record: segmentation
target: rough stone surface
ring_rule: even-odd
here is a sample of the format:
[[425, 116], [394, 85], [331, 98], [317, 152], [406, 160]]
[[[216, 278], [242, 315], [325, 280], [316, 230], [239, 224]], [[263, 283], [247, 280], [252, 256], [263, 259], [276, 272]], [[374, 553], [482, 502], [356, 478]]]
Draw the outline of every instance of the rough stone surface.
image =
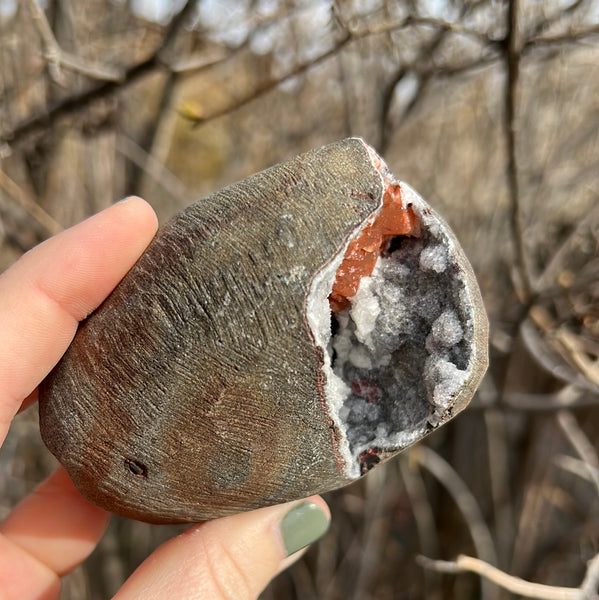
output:
[[[367, 462], [359, 453], [381, 443], [382, 453], [395, 453], [465, 407], [486, 365], [486, 323], [474, 277], [449, 230], [407, 186], [426, 233], [419, 239], [401, 240], [359, 290], [356, 308], [341, 316], [333, 342], [328, 295], [347, 244], [382, 203], [383, 192], [391, 176], [372, 150], [360, 139], [348, 139], [305, 154], [253, 176], [192, 205], [161, 229], [142, 257], [97, 311], [84, 321], [66, 354], [40, 387], [40, 419], [43, 438], [85, 496], [102, 507], [125, 516], [156, 522], [197, 521], [320, 493], [349, 483], [379, 459], [370, 453]], [[460, 371], [472, 367], [465, 379]]]

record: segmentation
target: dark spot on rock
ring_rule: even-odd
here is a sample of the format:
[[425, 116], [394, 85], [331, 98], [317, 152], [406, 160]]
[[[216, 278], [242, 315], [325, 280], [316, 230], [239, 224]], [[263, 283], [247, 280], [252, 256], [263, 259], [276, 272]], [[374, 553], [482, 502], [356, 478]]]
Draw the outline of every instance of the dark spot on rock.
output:
[[147, 478], [147, 467], [142, 463], [136, 460], [126, 458], [124, 461], [126, 467], [134, 476], [138, 477]]

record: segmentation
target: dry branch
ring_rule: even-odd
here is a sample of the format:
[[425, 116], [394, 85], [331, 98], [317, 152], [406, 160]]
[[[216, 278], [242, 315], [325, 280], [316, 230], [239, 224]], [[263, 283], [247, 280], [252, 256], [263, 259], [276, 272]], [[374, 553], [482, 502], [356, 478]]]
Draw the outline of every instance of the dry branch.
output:
[[505, 86], [505, 116], [506, 122], [504, 128], [506, 139], [508, 161], [507, 166], [508, 187], [510, 202], [510, 218], [511, 236], [515, 251], [515, 266], [518, 278], [516, 283], [518, 295], [523, 304], [527, 304], [531, 296], [531, 287], [528, 260], [525, 249], [520, 202], [520, 185], [518, 172], [517, 141], [516, 137], [517, 127], [516, 123], [518, 102], [521, 52], [521, 37], [519, 29], [519, 17], [520, 4], [519, 0], [512, 0], [509, 4], [507, 15], [507, 35], [505, 41], [505, 59], [507, 82]]
[[[510, 592], [518, 595], [539, 600], [594, 600], [598, 598], [596, 591], [587, 590], [584, 584], [579, 588], [558, 587], [530, 582], [508, 574], [480, 559], [460, 554], [455, 561], [442, 561], [420, 556], [417, 560], [423, 567], [445, 573], [452, 573], [469, 572], [474, 573]], [[594, 562], [598, 561], [596, 556]]]
[[583, 581], [581, 585], [582, 597], [586, 600], [595, 600], [598, 598], [599, 582], [599, 554], [596, 554], [587, 564], [587, 570]]
[[[589, 358], [579, 337], [572, 332], [566, 325], [557, 325], [552, 318], [547, 309], [538, 304], [530, 308], [529, 315], [530, 319], [544, 334], [542, 343], [548, 346], [575, 370], [575, 378], [570, 382], [576, 384], [580, 375], [590, 383], [590, 389], [599, 390], [599, 363]], [[544, 359], [540, 356], [547, 353], [540, 351], [535, 357], [539, 359], [539, 364], [544, 364]], [[531, 351], [539, 350], [534, 343], [529, 344]], [[532, 342], [534, 336], [529, 336], [527, 341]]]
[[91, 87], [83, 92], [74, 94], [43, 111], [26, 119], [11, 129], [4, 131], [0, 131], [0, 141], [11, 143], [17, 142], [22, 138], [40, 133], [62, 119], [87, 108], [93, 103], [108, 97], [134, 83], [155, 70], [167, 68], [163, 56], [170, 48], [187, 19], [195, 8], [195, 1], [187, 0], [184, 6], [173, 18], [170, 24], [165, 31], [162, 42], [148, 58], [125, 70], [118, 81], [104, 81]]
[[599, 470], [592, 467], [587, 463], [580, 459], [577, 459], [567, 455], [559, 455], [554, 458], [554, 463], [560, 468], [592, 483], [594, 483], [594, 478], [590, 472], [594, 470], [598, 478], [599, 476]]
[[93, 79], [116, 82], [121, 81], [123, 74], [115, 69], [104, 65], [92, 64], [62, 49], [55, 38], [49, 23], [43, 10], [39, 5], [37, 0], [26, 0], [41, 38], [46, 49], [45, 56], [49, 64], [49, 72], [52, 79], [60, 85], [64, 85], [64, 77], [60, 68], [64, 67]]
[[[420, 470], [411, 468], [409, 458], [402, 457], [399, 462], [400, 472], [407, 492], [414, 517], [419, 540], [419, 548], [427, 555], [438, 555], [439, 541], [435, 523], [434, 510], [427, 495], [425, 485]], [[432, 598], [433, 583], [430, 579], [431, 574], [425, 571], [425, 578], [426, 598]]]
[[569, 408], [576, 408], [592, 406], [597, 406], [599, 403], [599, 396], [595, 393], [590, 393], [572, 384], [568, 384], [556, 393], [523, 393], [513, 392], [505, 394], [502, 399], [502, 407], [508, 408], [521, 411], [549, 411], [553, 412], [560, 409]]
[[[468, 550], [473, 519], [488, 530], [481, 536], [498, 551], [498, 561], [475, 551], [480, 559], [520, 574], [581, 571], [572, 583], [582, 580], [579, 550], [598, 547], [594, 488], [582, 483], [568, 506], [546, 503], [544, 493], [553, 493], [555, 465], [598, 485], [599, 470], [582, 459], [557, 455], [561, 450], [537, 441], [549, 430], [555, 441], [554, 421], [544, 413], [585, 406], [592, 426], [599, 398], [593, 379], [597, 352], [597, 210], [595, 176], [597, 169], [597, 33], [591, 0], [568, 0], [563, 6], [520, 0], [519, 39], [507, 27], [509, 2], [483, 1], [444, 3], [446, 18], [419, 17], [425, 3], [385, 0], [374, 7], [339, 0], [348, 17], [306, 31], [296, 13], [318, 4], [296, 0], [249, 4], [237, 21], [209, 22], [199, 9], [192, 30], [143, 22], [127, 8], [131, 3], [99, 1], [97, 12], [73, 10], [73, 4], [48, 3], [49, 36], [22, 10], [0, 43], [3, 63], [0, 91], [5, 100], [2, 126], [14, 155], [5, 165], [10, 181], [0, 172], [1, 201], [16, 206], [34, 232], [27, 241], [60, 229], [60, 223], [45, 222], [37, 197], [61, 211], [82, 215], [100, 206], [93, 197], [101, 178], [114, 174], [104, 188], [117, 194], [144, 191], [152, 203], [166, 212], [174, 198], [181, 205], [194, 187], [219, 186], [302, 148], [346, 134], [372, 135], [383, 130], [382, 147], [410, 181], [446, 203], [447, 216], [466, 238], [477, 228], [469, 243], [486, 291], [496, 344], [486, 389], [465, 427], [487, 427], [487, 448], [481, 440], [476, 462], [463, 449], [469, 442], [450, 435], [438, 439], [437, 453], [456, 460], [432, 485], [425, 466], [409, 471], [407, 456], [400, 463], [404, 486], [394, 477], [330, 497], [335, 517], [330, 535], [314, 549], [294, 576], [281, 575], [263, 599], [386, 597], [460, 598], [460, 587], [441, 585], [439, 574], [414, 568], [409, 553], [418, 542], [423, 555], [441, 556], [434, 548], [451, 533], [457, 552]], [[140, 529], [137, 523], [121, 523], [109, 549], [100, 547], [86, 567], [94, 597], [113, 597], [118, 582], [145, 557], [158, 537], [155, 529]], [[515, 308], [506, 272], [504, 246], [511, 242], [508, 221], [507, 132], [516, 187], [511, 218], [531, 270], [531, 297]], [[209, 109], [195, 122], [205, 124], [226, 113], [229, 117], [192, 132], [173, 113], [173, 87], [181, 87]], [[458, 472], [493, 483], [482, 500], [470, 499], [475, 513], [450, 484]], [[74, 144], [62, 148], [67, 126], [81, 114], [83, 143], [98, 169], [69, 159]], [[12, 453], [0, 468], [0, 494], [3, 509], [18, 499], [16, 477], [3, 475], [15, 466]], [[119, 82], [92, 70], [109, 53], [123, 50]], [[4, 264], [12, 261], [26, 244], [15, 245], [8, 219]], [[596, 595], [598, 558], [590, 564], [582, 589]], [[92, 119], [95, 108], [117, 97], [119, 109]], [[16, 445], [14, 453], [27, 467], [30, 482], [41, 475]], [[75, 88], [58, 90], [48, 82], [61, 72]], [[117, 550], [126, 541], [141, 531], [142, 542], [128, 553]], [[279, 95], [276, 88], [299, 75], [305, 83]], [[232, 23], [247, 39], [238, 45], [225, 35]], [[515, 61], [516, 85], [508, 89], [508, 52]], [[115, 135], [95, 153], [99, 127]], [[463, 519], [439, 500], [450, 495], [464, 513]], [[395, 88], [406, 75], [420, 86]], [[514, 545], [510, 511], [521, 529]], [[107, 563], [118, 566], [116, 575], [103, 576]], [[479, 585], [471, 575], [457, 585]], [[22, 41], [32, 36], [36, 55]], [[106, 160], [115, 161], [116, 170], [101, 167]], [[46, 6], [42, 0], [26, 0], [32, 6]], [[275, 8], [259, 16], [263, 3]], [[343, 69], [343, 83], [336, 79], [336, 68]], [[89, 195], [70, 193], [72, 189], [90, 190]], [[377, 492], [389, 502], [373, 500]]]
[[0, 188], [4, 190], [6, 194], [22, 207], [35, 221], [45, 229], [50, 236], [55, 235], [63, 230], [62, 226], [38, 204], [36, 200], [34, 199], [4, 172], [0, 169]]
[[546, 47], [574, 43], [589, 39], [599, 35], [599, 24], [586, 28], [573, 28], [564, 33], [553, 35], [547, 35], [531, 38], [526, 43], [527, 47]]
[[563, 410], [557, 413], [557, 420], [558, 424], [569, 441], [587, 467], [589, 475], [596, 488], [599, 495], [599, 457], [593, 445], [580, 427], [576, 419], [572, 413], [565, 410]]
[[160, 186], [168, 193], [178, 200], [182, 204], [189, 202], [189, 193], [181, 180], [172, 173], [164, 164], [148, 153], [133, 140], [129, 137], [121, 134], [117, 138], [117, 150], [148, 175]]
[[[38, 133], [52, 124], [69, 115], [85, 108], [95, 101], [106, 97], [134, 83], [147, 74], [158, 69], [165, 69], [175, 73], [204, 68], [225, 59], [197, 59], [187, 66], [179, 61], [171, 66], [163, 57], [186, 18], [195, 6], [194, 2], [188, 1], [183, 8], [173, 19], [167, 30], [162, 44], [149, 58], [119, 73], [95, 65], [91, 65], [61, 50], [48, 27], [40, 26], [40, 33], [49, 51], [48, 59], [56, 65], [61, 65], [104, 82], [86, 91], [70, 96], [51, 107], [46, 112], [28, 118], [11, 129], [0, 133], [0, 140], [15, 142], [27, 135]], [[201, 123], [230, 114], [280, 85], [338, 54], [349, 42], [379, 35], [383, 35], [413, 27], [426, 27], [437, 31], [470, 37], [486, 44], [487, 56], [454, 64], [413, 69], [423, 77], [449, 77], [487, 66], [501, 58], [501, 41], [493, 40], [486, 34], [459, 24], [438, 19], [412, 15], [400, 20], [363, 28], [357, 27], [340, 19], [337, 12], [337, 20], [343, 31], [343, 36], [334, 43], [330, 49], [312, 59], [298, 65], [280, 77], [273, 78], [231, 104], [196, 120]], [[518, 51], [514, 51], [509, 34], [503, 45], [508, 48], [507, 59], [509, 73], [508, 100], [516, 98], [517, 66], [521, 55], [533, 46], [557, 44], [557, 39], [540, 37], [524, 41]], [[595, 27], [573, 32], [570, 41], [574, 42], [596, 34]], [[515, 108], [508, 113], [508, 120], [512, 123], [515, 112]], [[512, 220], [514, 227], [520, 228], [519, 221], [513, 215]], [[514, 183], [511, 166], [508, 170], [512, 188]], [[565, 43], [570, 39], [565, 35], [559, 38], [559, 43]], [[35, 0], [27, 0], [39, 9]], [[521, 249], [516, 249], [519, 256], [524, 254]], [[526, 293], [527, 286], [525, 277], [523, 285]], [[508, 140], [510, 147], [515, 144]]]
[[[497, 554], [492, 536], [486, 524], [480, 508], [478, 502], [459, 475], [448, 462], [431, 449], [422, 444], [411, 451], [411, 457], [423, 468], [430, 472], [445, 488], [464, 517], [477, 552], [481, 556], [487, 561], [493, 563], [497, 563]], [[483, 591], [483, 597], [490, 598], [494, 596], [487, 586]]]

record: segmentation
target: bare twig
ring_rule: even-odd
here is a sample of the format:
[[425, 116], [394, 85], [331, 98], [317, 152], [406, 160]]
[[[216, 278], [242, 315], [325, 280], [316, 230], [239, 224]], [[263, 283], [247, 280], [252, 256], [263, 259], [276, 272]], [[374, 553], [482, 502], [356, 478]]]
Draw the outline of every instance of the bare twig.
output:
[[424, 27], [431, 28], [440, 32], [448, 32], [473, 38], [485, 44], [494, 43], [487, 34], [465, 26], [460, 21], [452, 22], [446, 21], [442, 19], [417, 15], [412, 14], [394, 21], [382, 22], [370, 26], [362, 27], [344, 19], [339, 10], [335, 10], [334, 15], [336, 20], [339, 25], [354, 38], [360, 38], [392, 32], [411, 27], [419, 26]]
[[544, 18], [533, 24], [531, 28], [526, 33], [525, 37], [526, 39], [523, 50], [534, 45], [536, 40], [543, 39], [546, 31], [547, 31], [559, 21], [564, 19], [565, 16], [572, 15], [589, 1], [587, 0], [577, 0], [565, 8], [561, 7], [557, 7], [552, 14]]
[[599, 457], [593, 445], [588, 438], [579, 425], [575, 417], [570, 411], [563, 410], [558, 412], [557, 417], [558, 424], [570, 443], [576, 451], [587, 467], [589, 475], [599, 495]]
[[521, 217], [519, 180], [517, 166], [517, 147], [516, 132], [517, 106], [519, 87], [521, 51], [521, 44], [519, 26], [519, 0], [510, 0], [508, 11], [507, 35], [505, 41], [505, 58], [507, 82], [505, 89], [505, 131], [508, 161], [507, 166], [508, 186], [510, 201], [510, 218], [511, 234], [515, 251], [518, 278], [519, 294], [522, 303], [526, 304], [531, 296], [531, 289]]
[[360, 561], [356, 576], [353, 593], [353, 600], [360, 600], [366, 596], [379, 566], [381, 555], [384, 549], [381, 540], [384, 536], [384, 532], [389, 528], [388, 520], [389, 516], [385, 508], [385, 494], [380, 493], [384, 486], [385, 473], [382, 471], [373, 473], [374, 477], [365, 481], [366, 494], [364, 508], [364, 534], [361, 541], [361, 546], [364, 558]]
[[595, 599], [598, 597], [597, 592], [599, 588], [599, 554], [596, 554], [587, 564], [587, 569], [585, 577], [581, 585], [582, 597], [586, 599]]
[[567, 43], [569, 44], [582, 41], [599, 35], [599, 24], [585, 28], [575, 28], [571, 29], [566, 32], [554, 35], [544, 35], [528, 39], [526, 43], [526, 47], [543, 47], [559, 45]]
[[186, 203], [189, 199], [189, 194], [183, 182], [170, 171], [166, 166], [149, 154], [133, 140], [127, 136], [123, 135], [119, 135], [117, 139], [117, 150], [125, 156], [146, 173], [159, 185], [168, 193], [176, 198], [181, 204]]
[[357, 553], [362, 554], [361, 540], [356, 535], [347, 546], [342, 549], [342, 555], [340, 559], [338, 567], [332, 578], [328, 581], [324, 591], [324, 598], [330, 598], [334, 597], [335, 591], [339, 585], [339, 579], [345, 577], [344, 573], [345, 573], [352, 569], [353, 563], [352, 559]]
[[220, 47], [207, 52], [203, 52], [200, 54], [195, 54], [190, 56], [177, 58], [168, 62], [168, 66], [171, 71], [176, 74], [187, 74], [191, 72], [197, 72], [214, 66], [230, 58], [231, 54], [224, 48]]
[[536, 288], [539, 294], [544, 294], [549, 292], [560, 272], [564, 267], [568, 254], [572, 251], [572, 247], [576, 245], [580, 245], [580, 239], [590, 228], [599, 223], [599, 203], [596, 203], [594, 207], [576, 223], [573, 231], [566, 238], [552, 256], [536, 283]]
[[165, 32], [162, 42], [148, 58], [124, 71], [119, 81], [103, 81], [81, 93], [74, 94], [42, 112], [23, 121], [10, 130], [0, 132], [0, 141], [13, 142], [21, 138], [39, 133], [52, 124], [79, 111], [84, 109], [94, 102], [110, 96], [120, 90], [138, 81], [143, 77], [157, 69], [166, 68], [163, 54], [169, 50], [181, 28], [197, 4], [192, 0], [188, 0], [183, 7], [172, 20]]
[[349, 33], [339, 40], [330, 48], [314, 58], [298, 65], [280, 77], [272, 78], [256, 88], [246, 95], [241, 97], [234, 102], [223, 108], [218, 109], [211, 113], [203, 115], [193, 120], [198, 124], [230, 114], [245, 106], [274, 89], [278, 86], [302, 74], [321, 63], [336, 55], [346, 44], [352, 40], [352, 36]]
[[[302, 74], [321, 63], [336, 55], [347, 45], [351, 42], [369, 37], [376, 36], [418, 25], [426, 25], [431, 26], [435, 24], [441, 26], [443, 31], [458, 30], [459, 26], [432, 19], [410, 17], [376, 27], [362, 28], [357, 28], [343, 22], [337, 14], [337, 19], [343, 30], [343, 36], [334, 43], [330, 48], [314, 58], [298, 65], [279, 77], [271, 79], [241, 98], [229, 105], [195, 119], [195, 123], [203, 123], [232, 113], [267, 93], [283, 83]], [[438, 67], [415, 69], [425, 79], [434, 76], [443, 75], [447, 70], [447, 75], [465, 71], [485, 65], [485, 61], [478, 59], [450, 69], [446, 69]], [[424, 51], [432, 51], [434, 45]]]
[[[0, 139], [11, 141], [42, 130], [50, 124], [78, 110], [86, 108], [90, 103], [105, 97], [133, 83], [146, 74], [158, 68], [170, 69], [169, 62], [163, 59], [164, 51], [169, 45], [185, 16], [194, 3], [190, 0], [182, 10], [173, 20], [166, 34], [162, 45], [147, 59], [123, 72], [118, 81], [107, 81], [81, 94], [71, 96], [41, 114], [24, 121], [10, 131], [0, 133]], [[355, 30], [348, 28], [343, 36], [333, 44], [331, 48], [312, 59], [300, 64], [281, 76], [271, 79], [230, 105], [203, 116], [195, 121], [199, 124], [232, 113], [267, 93], [281, 84], [303, 73], [334, 56], [351, 41], [386, 33], [418, 24], [432, 26], [435, 20], [410, 18], [399, 22], [388, 23], [378, 28]], [[456, 74], [485, 63], [478, 60], [447, 70], [447, 74]], [[460, 28], [449, 23], [436, 22], [446, 30]], [[444, 70], [437, 67], [429, 70], [432, 75], [444, 74]], [[176, 64], [175, 71], [180, 66]]]
[[[433, 28], [439, 31], [468, 36], [485, 43], [487, 50], [492, 50], [487, 55], [455, 65], [447, 65], [416, 69], [416, 73], [424, 79], [428, 77], [449, 77], [487, 66], [497, 61], [501, 55], [497, 51], [501, 43], [492, 39], [486, 34], [466, 27], [459, 23], [448, 22], [438, 19], [412, 15], [400, 20], [362, 28], [338, 20], [344, 32], [343, 36], [333, 44], [329, 50], [310, 60], [295, 67], [281, 77], [273, 78], [230, 105], [198, 118], [196, 122], [201, 123], [229, 114], [257, 99], [281, 84], [299, 75], [335, 55], [351, 41], [384, 34], [416, 26]], [[82, 93], [70, 96], [42, 113], [25, 120], [10, 130], [0, 133], [0, 139], [11, 141], [39, 132], [49, 125], [135, 82], [148, 73], [161, 68], [175, 71], [207, 67], [202, 58], [196, 65], [171, 64], [164, 57], [164, 52], [169, 46], [181, 23], [195, 6], [194, 2], [188, 0], [185, 6], [175, 17], [168, 28], [162, 45], [147, 59], [120, 73], [117, 80], [107, 80]], [[519, 57], [533, 46], [526, 40], [517, 52], [507, 51], [510, 78], [510, 95], [515, 100]], [[61, 64], [66, 67], [76, 66], [83, 72], [81, 61], [75, 58], [76, 65], [61, 51], [56, 55], [63, 59]], [[94, 65], [88, 75], [97, 79], [106, 76]], [[590, 29], [583, 32], [573, 32], [575, 41], [591, 34]], [[513, 210], [512, 223], [519, 228], [518, 210]], [[44, 36], [46, 46], [54, 48], [48, 36]], [[510, 121], [514, 121], [515, 105], [510, 112]], [[534, 45], [540, 45], [543, 38], [534, 38]], [[514, 183], [513, 171], [509, 179]], [[516, 193], [511, 196], [518, 197], [516, 179]], [[516, 252], [523, 255], [522, 247]], [[546, 43], [554, 43], [548, 37]]]
[[59, 45], [54, 35], [43, 10], [36, 0], [26, 0], [35, 24], [45, 47], [45, 57], [48, 61], [50, 75], [57, 84], [64, 85], [64, 77], [61, 68], [64, 67], [96, 80], [117, 82], [122, 79], [123, 73], [113, 68], [103, 65], [92, 64], [70, 53], [64, 51]]
[[556, 393], [523, 393], [513, 392], [505, 394], [502, 398], [502, 407], [524, 411], [549, 411], [553, 412], [560, 409], [571, 408], [575, 408], [599, 405], [599, 394], [588, 393], [587, 391], [569, 383]]
[[[379, 149], [382, 154], [385, 153], [390, 143], [393, 126], [391, 118], [391, 109], [396, 87], [403, 78], [411, 72], [418, 72], [418, 65], [407, 66], [402, 64], [402, 65], [388, 85], [382, 96], [381, 125], [380, 145]], [[434, 74], [433, 70], [427, 73], [422, 72], [419, 80], [419, 84], [417, 92], [406, 107], [398, 120], [403, 120], [418, 103], [423, 96]], [[426, 60], [431, 56], [442, 43], [446, 36], [447, 30], [441, 30], [420, 50], [420, 56]]]
[[[446, 489], [453, 499], [456, 505], [461, 512], [467, 524], [478, 555], [488, 562], [497, 563], [497, 555], [492, 536], [485, 522], [480, 508], [477, 501], [464, 482], [451, 466], [435, 452], [423, 444], [411, 450], [411, 455], [418, 463], [422, 467], [431, 473]], [[487, 598], [495, 596], [488, 587], [484, 591], [483, 596]]]
[[530, 310], [530, 318], [523, 322], [520, 329], [522, 338], [527, 348], [539, 366], [540, 366], [555, 377], [573, 386], [582, 388], [596, 394], [599, 392], [598, 386], [580, 372], [571, 366], [567, 359], [566, 349], [556, 340], [551, 338], [552, 334], [550, 326], [551, 320], [546, 310], [537, 305]]
[[[570, 383], [583, 385], [586, 381], [590, 390], [599, 391], [599, 363], [590, 359], [579, 338], [564, 325], [558, 326], [547, 309], [539, 305], [535, 305], [529, 310], [530, 323], [526, 322], [522, 329], [522, 333], [528, 348], [541, 366], [552, 365], [551, 372], [563, 379], [562, 373], [568, 373], [567, 366], [571, 372], [569, 379]], [[562, 359], [563, 363], [557, 362], [550, 354], [544, 346], [548, 347]], [[532, 322], [544, 335], [541, 339], [532, 328]]]
[[559, 346], [560, 353], [565, 355], [588, 380], [594, 385], [599, 387], [599, 362], [590, 359], [585, 350], [581, 342], [580, 338], [571, 331], [564, 325], [561, 325], [555, 332], [555, 340]]
[[493, 505], [493, 512], [496, 536], [497, 549], [502, 562], [508, 563], [508, 555], [513, 543], [514, 535], [514, 516], [510, 496], [510, 478], [509, 455], [507, 444], [507, 437], [506, 415], [496, 408], [489, 408], [484, 413], [484, 420], [487, 434], [488, 460], [488, 465]]
[[39, 224], [52, 236], [63, 231], [63, 227], [50, 215], [13, 180], [7, 174], [0, 170], [0, 187], [14, 200]]
[[[409, 455], [407, 458], [402, 456], [399, 461], [400, 472], [408, 495], [410, 499], [410, 503], [414, 517], [419, 539], [420, 549], [427, 555], [433, 556], [438, 555], [439, 544], [438, 540], [438, 536], [435, 525], [434, 512], [426, 492], [426, 489], [419, 470], [410, 468], [409, 459]], [[430, 600], [433, 596], [434, 592], [433, 587], [433, 582], [427, 577], [425, 571], [425, 586], [426, 592], [425, 597]]]
[[530, 582], [508, 574], [480, 559], [460, 554], [455, 561], [443, 561], [433, 560], [420, 556], [417, 560], [423, 567], [446, 573], [472, 572], [508, 591], [521, 596], [542, 600], [593, 600], [597, 598], [596, 590], [585, 590], [584, 585], [579, 588], [558, 587]]
[[573, 474], [592, 483], [594, 479], [590, 472], [594, 470], [599, 478], [599, 469], [596, 469], [590, 466], [582, 460], [566, 455], [559, 455], [554, 458], [554, 463], [563, 470]]

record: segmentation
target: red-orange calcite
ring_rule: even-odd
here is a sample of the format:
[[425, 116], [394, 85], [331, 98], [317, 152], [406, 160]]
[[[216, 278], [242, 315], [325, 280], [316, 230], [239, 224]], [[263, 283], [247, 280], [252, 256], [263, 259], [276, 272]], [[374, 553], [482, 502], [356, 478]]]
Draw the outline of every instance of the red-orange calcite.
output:
[[402, 235], [419, 236], [419, 223], [411, 207], [403, 205], [399, 185], [389, 185], [384, 193], [382, 209], [368, 220], [357, 237], [350, 242], [341, 264], [338, 268], [329, 301], [333, 313], [340, 312], [349, 306], [350, 300], [357, 292], [361, 278], [371, 274], [378, 258], [384, 251], [390, 240], [394, 237]]

